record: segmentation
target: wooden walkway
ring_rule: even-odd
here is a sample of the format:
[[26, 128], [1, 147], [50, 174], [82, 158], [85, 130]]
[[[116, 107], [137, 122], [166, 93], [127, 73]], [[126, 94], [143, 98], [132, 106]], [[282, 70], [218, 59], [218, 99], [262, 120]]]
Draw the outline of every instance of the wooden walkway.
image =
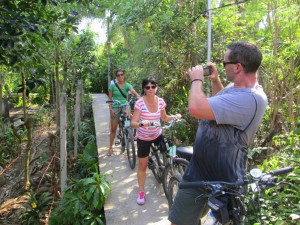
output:
[[169, 209], [161, 184], [158, 184], [150, 170], [148, 170], [145, 188], [146, 198], [146, 204], [142, 206], [137, 205], [136, 200], [138, 192], [137, 177], [137, 167], [133, 170], [130, 169], [128, 162], [126, 153], [120, 155], [120, 151], [119, 147], [115, 147], [114, 150], [117, 154], [110, 157], [106, 156], [109, 144], [109, 112], [108, 105], [104, 102], [108, 99], [106, 94], [92, 94], [93, 104], [93, 111], [95, 124], [100, 170], [101, 174], [107, 174], [107, 179], [110, 183], [112, 191], [105, 204], [105, 213], [107, 225], [171, 225], [167, 218]]

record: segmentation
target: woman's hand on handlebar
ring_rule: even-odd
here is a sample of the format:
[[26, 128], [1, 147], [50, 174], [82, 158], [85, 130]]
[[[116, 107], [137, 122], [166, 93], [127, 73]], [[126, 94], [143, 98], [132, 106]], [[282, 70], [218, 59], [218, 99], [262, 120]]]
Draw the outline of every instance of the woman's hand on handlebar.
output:
[[181, 114], [174, 114], [176, 115], [172, 115], [171, 118], [170, 122], [174, 120], [181, 120], [182, 116]]
[[147, 120], [144, 120], [140, 122], [139, 125], [140, 127], [145, 126], [143, 127], [147, 127], [151, 126], [151, 121]]
[[181, 114], [175, 114], [177, 120], [181, 120], [182, 116]]

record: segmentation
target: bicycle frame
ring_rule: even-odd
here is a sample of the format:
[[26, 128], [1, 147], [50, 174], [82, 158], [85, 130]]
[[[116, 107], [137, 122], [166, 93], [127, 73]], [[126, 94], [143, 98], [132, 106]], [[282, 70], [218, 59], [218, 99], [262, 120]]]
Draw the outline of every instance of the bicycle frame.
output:
[[[150, 153], [148, 163], [148, 167], [152, 172], [154, 176], [159, 183], [161, 183], [163, 178], [163, 173], [164, 169], [167, 164], [168, 160], [168, 151], [170, 151], [170, 145], [172, 145], [170, 139], [164, 136], [163, 137], [163, 144], [166, 146], [161, 146], [160, 143], [159, 143], [155, 145], [153, 144], [150, 149]], [[151, 123], [151, 126], [160, 127], [164, 130], [168, 129], [174, 125], [176, 121], [173, 118], [169, 124], [169, 125], [162, 126], [159, 124]], [[142, 126], [141, 123], [140, 126]], [[163, 147], [164, 149], [161, 148]]]

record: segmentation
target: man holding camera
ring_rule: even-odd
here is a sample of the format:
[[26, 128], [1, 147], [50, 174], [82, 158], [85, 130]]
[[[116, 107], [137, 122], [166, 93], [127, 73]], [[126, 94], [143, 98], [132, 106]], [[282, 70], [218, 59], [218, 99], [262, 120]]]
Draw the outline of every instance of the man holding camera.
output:
[[[211, 68], [211, 74], [207, 76], [212, 81], [212, 87], [213, 97], [206, 97], [202, 89], [204, 79], [202, 66], [195, 66], [189, 70], [189, 74], [191, 81], [191, 89], [189, 97], [189, 111], [192, 116], [201, 120], [199, 124], [195, 140], [193, 156], [183, 176], [183, 180], [188, 181], [222, 181], [233, 182], [245, 179], [247, 158], [247, 150], [253, 141], [256, 133], [262, 120], [267, 104], [267, 97], [262, 88], [258, 83], [257, 76], [257, 70], [259, 69], [262, 59], [262, 55], [257, 46], [246, 41], [240, 41], [228, 45], [224, 58], [223, 64], [226, 74], [227, 80], [231, 82], [228, 86], [224, 87], [221, 82], [215, 65], [211, 63], [206, 64]], [[197, 189], [179, 189], [169, 214], [169, 219], [173, 225], [198, 225], [199, 219], [208, 213], [207, 198], [199, 198], [203, 193]]]

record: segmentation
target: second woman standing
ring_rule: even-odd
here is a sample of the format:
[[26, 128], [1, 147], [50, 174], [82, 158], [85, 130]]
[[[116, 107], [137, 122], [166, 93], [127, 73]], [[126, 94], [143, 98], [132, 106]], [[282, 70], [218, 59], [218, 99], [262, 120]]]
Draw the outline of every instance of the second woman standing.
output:
[[[161, 120], [167, 122], [171, 122], [172, 116], [166, 114], [166, 109], [165, 111], [166, 104], [164, 100], [156, 95], [157, 89], [158, 89], [157, 84], [154, 78], [145, 78], [142, 82], [142, 93], [144, 96], [139, 99], [135, 104], [134, 113], [131, 120], [131, 127], [136, 129], [138, 156], [139, 162], [137, 175], [139, 191], [137, 200], [137, 204], [142, 205], [145, 203], [145, 192], [144, 188], [146, 179], [146, 171], [148, 163], [148, 158], [150, 151], [150, 147], [152, 143], [159, 143], [162, 137], [162, 129], [159, 127], [155, 127], [151, 126], [152, 122], [160, 124]], [[179, 120], [181, 118], [181, 114], [176, 114], [176, 116]]]
[[129, 105], [127, 100], [128, 96], [128, 92], [132, 93], [134, 96], [139, 97], [138, 93], [136, 92], [132, 86], [132, 85], [125, 81], [125, 71], [120, 69], [116, 71], [116, 76], [117, 82], [113, 81], [109, 87], [108, 92], [108, 99], [109, 101], [114, 100], [118, 100], [121, 104], [122, 105], [115, 103], [116, 104], [111, 104], [109, 105], [110, 113], [110, 143], [109, 150], [106, 156], [110, 156], [114, 154], [113, 147], [114, 140], [115, 138], [118, 125], [121, 113], [126, 111], [127, 115], [130, 115], [130, 110]]

